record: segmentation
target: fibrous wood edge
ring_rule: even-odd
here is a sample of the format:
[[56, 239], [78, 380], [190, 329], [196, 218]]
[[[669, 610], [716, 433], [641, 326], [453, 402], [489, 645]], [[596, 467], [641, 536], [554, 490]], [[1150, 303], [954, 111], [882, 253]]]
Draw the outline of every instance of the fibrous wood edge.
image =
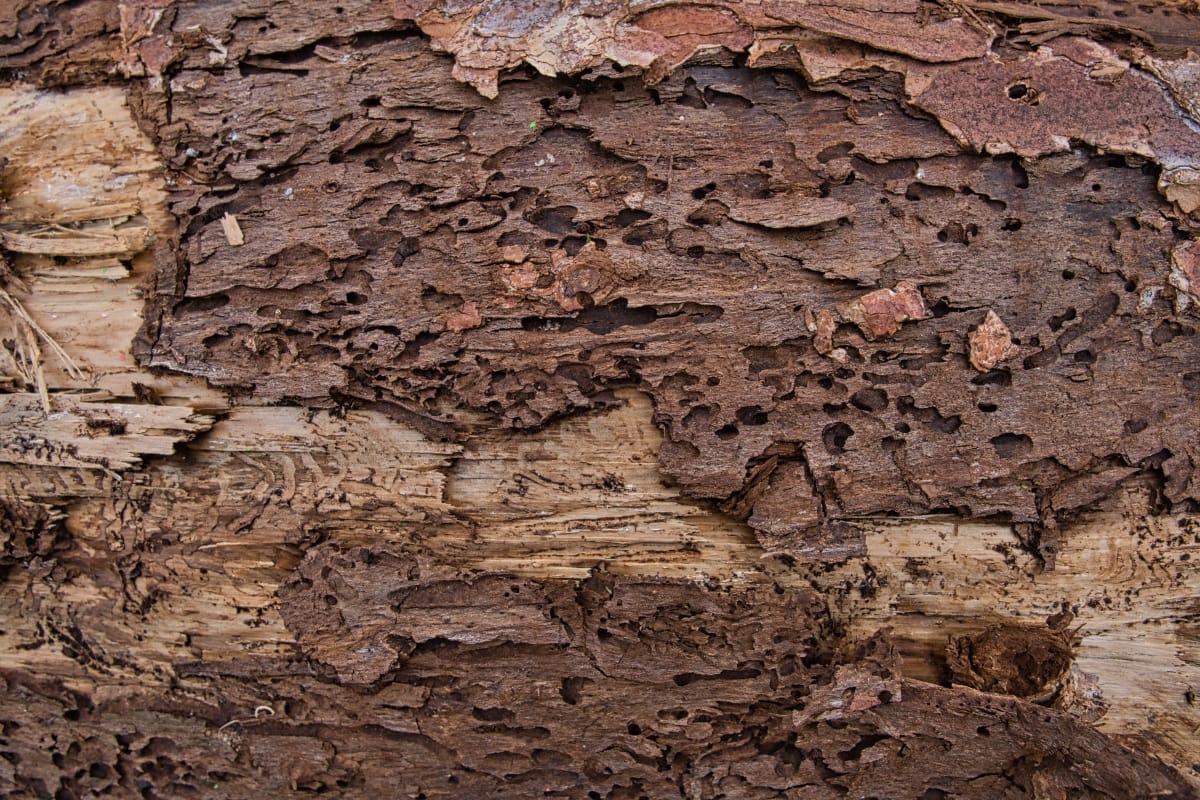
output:
[[1, 394], [0, 399], [0, 463], [87, 469], [121, 470], [140, 465], [146, 455], [173, 455], [175, 445], [208, 429], [214, 420], [185, 407], [84, 400], [56, 394], [51, 409], [44, 408], [39, 397], [31, 394]]

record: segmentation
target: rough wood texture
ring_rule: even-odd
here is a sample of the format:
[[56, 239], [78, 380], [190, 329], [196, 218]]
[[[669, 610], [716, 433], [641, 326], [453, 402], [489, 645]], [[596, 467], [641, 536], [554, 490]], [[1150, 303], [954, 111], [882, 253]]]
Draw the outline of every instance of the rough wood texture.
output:
[[51, 415], [29, 393], [0, 394], [0, 679], [0, 790], [19, 797], [264, 797], [326, 792], [348, 797], [1195, 797], [1199, 770], [1200, 609], [1195, 424], [1200, 146], [1195, 85], [1200, 19], [1189, 5], [965, 2], [632, 4], [200, 2], [16, 3], [0, 11], [0, 75], [22, 84], [2, 91], [0, 245], [13, 265], [7, 290], [83, 370], [45, 360]]
[[[1057, 519], [1095, 502], [1131, 476], [1160, 475], [1166, 500], [1180, 505], [1196, 500], [1194, 428], [1186, 399], [1195, 396], [1197, 341], [1167, 263], [1188, 222], [1157, 194], [1160, 165], [1139, 156], [1100, 156], [1065, 144], [1080, 140], [1177, 165], [1200, 160], [1200, 139], [1151, 78], [1135, 71], [1091, 79], [1083, 57], [1111, 51], [1070, 37], [1012, 62], [994, 81], [964, 67], [906, 66], [906, 88], [890, 79], [852, 81], [840, 92], [813, 92], [795, 72], [710, 65], [683, 67], [651, 87], [638, 76], [574, 80], [518, 77], [492, 102], [452, 83], [450, 66], [416, 37], [393, 36], [256, 60], [252, 71], [179, 70], [161, 151], [202, 182], [178, 187], [171, 198], [183, 230], [180, 273], [162, 280], [183, 288], [148, 345], [149, 363], [202, 376], [261, 398], [311, 404], [383, 402], [451, 439], [482, 423], [531, 428], [564, 413], [604, 405], [613, 387], [634, 384], [654, 397], [656, 418], [670, 433], [660, 456], [666, 473], [694, 496], [714, 499], [760, 520], [765, 545], [798, 554], [843, 554], [858, 516], [953, 509], [970, 516], [1002, 515], [1045, 531], [1043, 557], [1053, 560]], [[1011, 331], [1012, 347], [982, 376], [968, 364], [969, 336], [991, 313]], [[963, 143], [1029, 155], [1066, 150], [1031, 162], [970, 154], [905, 98], [937, 113]], [[246, 244], [230, 246], [221, 224], [225, 213], [237, 214]], [[1004, 89], [1021, 75], [1029, 85], [1019, 98]], [[1111, 117], [1082, 114], [1082, 106], [1118, 109]], [[455, 413], [486, 410], [492, 422]]]
[[[344, 419], [287, 408], [238, 409], [190, 448], [186, 458], [160, 462], [119, 481], [101, 472], [4, 467], [4, 493], [36, 501], [75, 496], [55, 549], [7, 576], [3, 649], [14, 700], [44, 716], [15, 718], [31, 736], [43, 733], [64, 689], [90, 699], [71, 735], [108, 744], [91, 759], [127, 776], [94, 784], [176, 781], [199, 788], [207, 769], [232, 797], [321, 783], [362, 797], [408, 780], [411, 795], [529, 794], [537, 781], [572, 797], [637, 785], [657, 797], [680, 780], [717, 781], [732, 796], [801, 788], [824, 797], [843, 785], [885, 796], [918, 796], [928, 788], [962, 792], [969, 777], [982, 796], [1033, 794], [1031, 780], [1083, 781], [1096, 796], [1137, 796], [1164, 774], [1137, 758], [1119, 780], [1137, 789], [1125, 794], [1091, 774], [1060, 770], [1059, 760], [1084, 765], [1128, 758], [1089, 733], [1086, 722], [1134, 748], [1191, 769], [1197, 715], [1186, 694], [1198, 675], [1194, 613], [1200, 582], [1188, 563], [1199, 547], [1189, 516], [1147, 520], [1144, 497], [1069, 527], [1057, 569], [1044, 574], [1007, 526], [934, 519], [873, 525], [865, 537], [867, 555], [833, 568], [764, 558], [750, 531], [659, 486], [653, 459], [658, 443], [647, 400], [630, 395], [613, 411], [554, 424], [508, 451], [499, 432], [467, 446], [438, 444], [378, 413], [350, 411]], [[1024, 640], [1053, 648], [1065, 636], [1046, 627], [1047, 618], [1065, 624], [1073, 655], [1067, 672], [1021, 673], [1046, 684], [1015, 692], [1049, 708], [956, 691], [931, 695], [898, 676], [941, 682], [956, 674], [946, 645], [1021, 624]], [[916, 734], [906, 727], [948, 705], [963, 709], [962, 731], [938, 722], [954, 769], [926, 765], [942, 749], [912, 744], [903, 769], [872, 747]], [[889, 681], [860, 672], [850, 649], [885, 625], [904, 660]], [[852, 699], [864, 680], [868, 697], [891, 691], [897, 722], [879, 719], [880, 708], [855, 708], [846, 734], [817, 719]], [[27, 754], [13, 777], [44, 778], [42, 749], [11, 735], [7, 749]], [[624, 767], [604, 763], [576, 781], [563, 773], [597, 751], [611, 751]], [[699, 733], [713, 726], [713, 742], [749, 721], [746, 734], [713, 751]], [[780, 756], [775, 737], [809, 755]], [[163, 775], [145, 774], [158, 755], [166, 756]], [[116, 734], [137, 742], [125, 756]], [[93, 784], [64, 774], [68, 787]], [[288, 761], [282, 778], [269, 764]], [[788, 653], [805, 666], [784, 666]]]

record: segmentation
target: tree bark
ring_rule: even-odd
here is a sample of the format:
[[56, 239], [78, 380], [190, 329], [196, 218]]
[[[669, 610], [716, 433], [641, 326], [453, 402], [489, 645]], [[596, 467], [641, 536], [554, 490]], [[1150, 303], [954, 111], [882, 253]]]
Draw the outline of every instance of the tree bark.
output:
[[1200, 588], [1196, 400], [1200, 390], [1200, 81], [1200, 15], [1191, 4], [902, 2], [639, 4], [210, 2], [16, 3], [0, 15], [0, 256], [3, 377], [0, 387], [0, 788], [13, 797], [368, 797], [1195, 797], [1200, 780]]

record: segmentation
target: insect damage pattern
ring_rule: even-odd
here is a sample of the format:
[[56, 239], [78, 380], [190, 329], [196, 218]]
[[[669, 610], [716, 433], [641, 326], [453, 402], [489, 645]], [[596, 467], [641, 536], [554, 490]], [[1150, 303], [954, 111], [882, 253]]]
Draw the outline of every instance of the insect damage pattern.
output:
[[884, 634], [855, 645], [839, 635], [817, 590], [782, 588], [766, 580], [735, 587], [595, 572], [584, 580], [534, 581], [488, 570], [467, 577], [403, 547], [313, 546], [279, 592], [281, 611], [305, 656], [175, 662], [173, 691], [163, 691], [152, 678], [132, 692], [87, 693], [74, 682], [19, 669], [0, 673], [6, 698], [2, 731], [7, 781], [17, 796], [288, 797], [327, 793], [342, 797], [673, 798], [978, 797], [1194, 798], [1180, 774], [1147, 756], [1133, 753], [1067, 713], [1009, 697], [906, 681], [894, 646]]
[[420, 745], [400, 782], [411, 793], [502, 796], [567, 795], [581, 797], [951, 797], [1021, 797], [1046, 791], [1121, 797], [1123, 781], [1166, 796], [1186, 796], [1188, 789], [1156, 765], [1122, 750], [1065, 714], [1003, 698], [904, 682], [896, 650], [884, 634], [854, 646], [840, 636], [819, 592], [757, 580], [734, 588], [676, 580], [618, 576], [598, 571], [579, 581], [537, 581], [489, 571], [468, 575], [419, 555], [392, 548], [322, 546], [312, 548], [279, 593], [282, 615], [306, 654], [334, 674], [342, 688], [368, 688], [378, 696], [408, 697], [409, 711], [391, 722]]
[[[172, 166], [181, 263], [167, 270], [161, 327], [150, 327], [150, 362], [273, 400], [306, 404], [379, 403], [438, 436], [453, 438], [480, 424], [532, 429], [555, 417], [604, 405], [615, 387], [632, 385], [650, 394], [667, 437], [660, 456], [664, 474], [693, 496], [717, 500], [756, 527], [768, 549], [834, 558], [862, 552], [853, 517], [945, 511], [1031, 523], [1043, 556], [1052, 562], [1058, 515], [1093, 504], [1125, 481], [1149, 475], [1171, 504], [1194, 501], [1196, 439], [1188, 408], [1199, 386], [1195, 321], [1180, 312], [1187, 297], [1169, 282], [1171, 255], [1190, 224], [1158, 192], [1160, 164], [1136, 155], [1100, 155], [1083, 146], [1035, 159], [969, 154], [934, 118], [911, 105], [895, 74], [852, 79], [816, 92], [794, 68], [747, 69], [719, 57], [693, 62], [654, 85], [612, 66], [563, 80], [516, 72], [492, 101], [453, 81], [451, 63], [415, 35], [396, 31], [245, 59], [236, 69], [211, 69], [197, 51], [171, 79], [172, 101], [157, 124], [161, 150]], [[226, 214], [237, 216], [246, 243], [232, 246], [221, 226]], [[1175, 149], [1200, 146], [1182, 123], [1167, 136]], [[988, 102], [1025, 107], [1000, 81]]]
[[[326, 793], [349, 797], [1192, 797], [1193, 691], [1179, 682], [1195, 664], [1188, 584], [1194, 521], [1181, 514], [1159, 528], [1128, 507], [1074, 530], [1057, 572], [1042, 577], [1005, 524], [961, 525], [964, 515], [1012, 520], [1032, 552], [1052, 563], [1057, 519], [1135, 482], [1162, 507], [1192, 502], [1195, 441], [1186, 408], [1199, 388], [1192, 303], [1200, 278], [1194, 214], [1200, 203], [1193, 59], [1176, 46], [1196, 41], [1195, 14], [1158, 5], [919, 3], [562, 4], [552, 0], [462, 2], [17, 2], [0, 11], [0, 78], [52, 88], [119, 82], [165, 163], [175, 230], [159, 232], [138, 362], [180, 392], [198, 375], [224, 390], [221, 422], [174, 454], [104, 472], [79, 463], [5, 465], [1, 528], [0, 786], [15, 796], [255, 797]], [[868, 558], [860, 519], [951, 510], [959, 517], [877, 526]], [[657, 484], [663, 476], [751, 525], [761, 540], [723, 515]]]

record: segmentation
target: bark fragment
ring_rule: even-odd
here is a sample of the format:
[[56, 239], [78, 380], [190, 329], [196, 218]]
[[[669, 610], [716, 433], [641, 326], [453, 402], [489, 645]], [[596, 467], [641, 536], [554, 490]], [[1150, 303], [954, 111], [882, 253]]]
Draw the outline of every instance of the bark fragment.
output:
[[949, 62], [978, 57], [987, 52], [994, 36], [986, 27], [941, 10], [933, 11], [916, 0], [890, 0], [884, 3], [797, 4], [773, 2], [747, 4], [720, 2], [688, 3], [645, 9], [624, 0], [589, 7], [587, 14], [544, 0], [528, 0], [469, 4], [399, 0], [392, 5], [398, 19], [416, 21], [438, 49], [455, 55], [454, 77], [472, 84], [484, 97], [496, 98], [500, 71], [526, 63], [548, 76], [581, 72], [609, 59], [619, 65], [646, 68], [651, 83], [656, 83], [699, 51], [721, 47], [734, 52], [745, 51], [760, 35], [785, 41], [804, 38], [797, 28], [838, 36], [924, 61]]
[[[1137, 154], [1155, 159], [1168, 168], [1200, 164], [1200, 145], [1191, 123], [1159, 82], [1129, 67], [1106, 48], [1088, 40], [1065, 37], [1028, 54], [1010, 60], [992, 56], [956, 65], [911, 68], [907, 73], [906, 89], [913, 103], [935, 115], [957, 140], [977, 151], [1034, 157], [1068, 150], [1076, 140], [1106, 151]], [[1116, 65], [1120, 71], [1097, 69], [1097, 65]]]
[[244, 235], [235, 215], [226, 212], [221, 219], [221, 225], [225, 235], [227, 243], [231, 246], [242, 246], [245, 242]]
[[924, 300], [917, 286], [908, 281], [900, 281], [892, 288], [881, 289], [867, 294], [838, 308], [841, 318], [858, 326], [865, 336], [870, 340], [896, 333], [903, 322], [923, 320], [929, 316]]
[[1200, 241], [1194, 240], [1178, 244], [1172, 251], [1171, 256], [1172, 267], [1169, 282], [1181, 293], [1175, 304], [1178, 312], [1186, 309], [1193, 303], [1200, 302]]
[[982, 323], [971, 331], [968, 337], [969, 362], [976, 370], [987, 373], [1001, 363], [1017, 355], [1019, 351], [1012, 341], [1011, 332], [998, 315], [989, 308]]
[[728, 217], [738, 221], [774, 229], [800, 228], [811, 227], [852, 217], [854, 210], [853, 206], [842, 202], [800, 197], [776, 196], [768, 200], [741, 199], [730, 205]]

